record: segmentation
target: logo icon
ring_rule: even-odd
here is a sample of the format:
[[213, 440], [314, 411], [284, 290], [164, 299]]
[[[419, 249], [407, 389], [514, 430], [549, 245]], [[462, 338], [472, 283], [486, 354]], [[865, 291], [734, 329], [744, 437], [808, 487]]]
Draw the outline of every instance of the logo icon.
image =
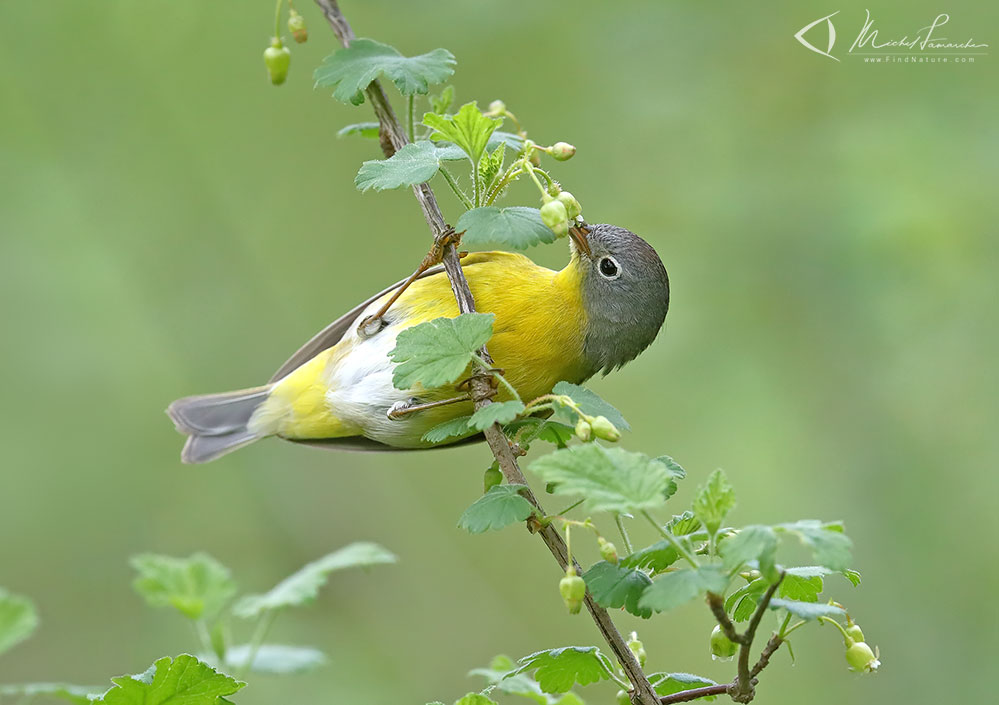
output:
[[[831, 55], [836, 39], [836, 30], [830, 18], [840, 13], [838, 11], [816, 20], [810, 23], [801, 29], [794, 35], [795, 39], [805, 47], [814, 52], [839, 62], [839, 59]], [[823, 22], [827, 24], [828, 41], [828, 45], [825, 51], [818, 48], [805, 39], [804, 35]]]

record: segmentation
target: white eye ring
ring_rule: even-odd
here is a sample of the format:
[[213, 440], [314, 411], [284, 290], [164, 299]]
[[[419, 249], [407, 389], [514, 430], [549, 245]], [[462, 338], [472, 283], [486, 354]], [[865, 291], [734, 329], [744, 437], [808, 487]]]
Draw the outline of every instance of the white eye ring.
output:
[[[622, 271], [618, 261], [612, 256], [606, 255], [601, 257], [597, 268], [601, 276], [608, 280], [613, 280], [618, 279], [621, 275]], [[605, 266], [611, 272], [609, 273], [605, 271]]]

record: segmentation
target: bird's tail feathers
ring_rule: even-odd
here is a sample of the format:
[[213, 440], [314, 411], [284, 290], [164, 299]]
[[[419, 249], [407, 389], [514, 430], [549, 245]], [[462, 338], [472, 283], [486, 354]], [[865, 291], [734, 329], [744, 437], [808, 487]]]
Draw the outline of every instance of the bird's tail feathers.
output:
[[248, 425], [258, 407], [268, 398], [272, 386], [266, 386], [231, 392], [182, 398], [173, 402], [166, 411], [179, 431], [189, 436], [181, 455], [182, 462], [191, 464], [208, 462], [251, 443], [264, 435], [255, 429], [250, 431]]

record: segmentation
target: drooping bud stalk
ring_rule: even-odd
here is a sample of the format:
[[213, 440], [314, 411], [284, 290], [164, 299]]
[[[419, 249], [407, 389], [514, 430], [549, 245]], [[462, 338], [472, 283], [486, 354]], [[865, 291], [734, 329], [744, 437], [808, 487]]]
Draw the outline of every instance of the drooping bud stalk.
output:
[[710, 643], [710, 648], [712, 659], [720, 661], [730, 661], [735, 655], [738, 649], [737, 644], [730, 640], [723, 631], [720, 625], [716, 625], [711, 632]]
[[560, 580], [559, 589], [564, 603], [571, 614], [578, 614], [581, 610], [585, 595], [586, 589], [585, 583], [582, 577], [578, 576], [574, 568], [571, 564], [567, 569], [565, 577]]
[[266, 49], [263, 55], [269, 78], [273, 85], [280, 85], [284, 83], [288, 74], [290, 63], [290, 52], [288, 48], [283, 46], [280, 38], [276, 37], [271, 40], [271, 46]]

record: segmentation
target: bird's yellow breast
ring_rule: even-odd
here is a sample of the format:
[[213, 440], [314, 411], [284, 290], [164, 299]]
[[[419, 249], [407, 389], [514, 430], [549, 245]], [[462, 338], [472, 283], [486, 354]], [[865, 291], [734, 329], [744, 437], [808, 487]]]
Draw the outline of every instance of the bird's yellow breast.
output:
[[[380, 336], [437, 318], [457, 316], [459, 312], [446, 275], [441, 273], [416, 280], [396, 301], [386, 316], [389, 327], [365, 341], [351, 334], [290, 374], [275, 387], [272, 397], [260, 413], [275, 433], [292, 438], [326, 438], [363, 435], [396, 445], [418, 446], [424, 432], [441, 422], [471, 412], [471, 404], [455, 404], [417, 412], [395, 421], [386, 420], [384, 408], [370, 415], [369, 424], [350, 399], [351, 409], [337, 408], [338, 400], [348, 399], [351, 390], [339, 389], [346, 377], [357, 381], [357, 368], [373, 370], [362, 378], [365, 385], [378, 378], [378, 392], [403, 398], [406, 394], [391, 389], [391, 364]], [[579, 382], [584, 379], [583, 345], [586, 317], [582, 302], [581, 275], [574, 260], [564, 269], [557, 272], [537, 265], [523, 255], [500, 252], [473, 253], [461, 262], [478, 310], [495, 314], [493, 334], [487, 345], [492, 358], [525, 402], [547, 393], [560, 380]], [[425, 399], [442, 399], [456, 395], [453, 386], [422, 393]], [[498, 399], [510, 397], [502, 387]], [[373, 312], [381, 300], [370, 307]]]

